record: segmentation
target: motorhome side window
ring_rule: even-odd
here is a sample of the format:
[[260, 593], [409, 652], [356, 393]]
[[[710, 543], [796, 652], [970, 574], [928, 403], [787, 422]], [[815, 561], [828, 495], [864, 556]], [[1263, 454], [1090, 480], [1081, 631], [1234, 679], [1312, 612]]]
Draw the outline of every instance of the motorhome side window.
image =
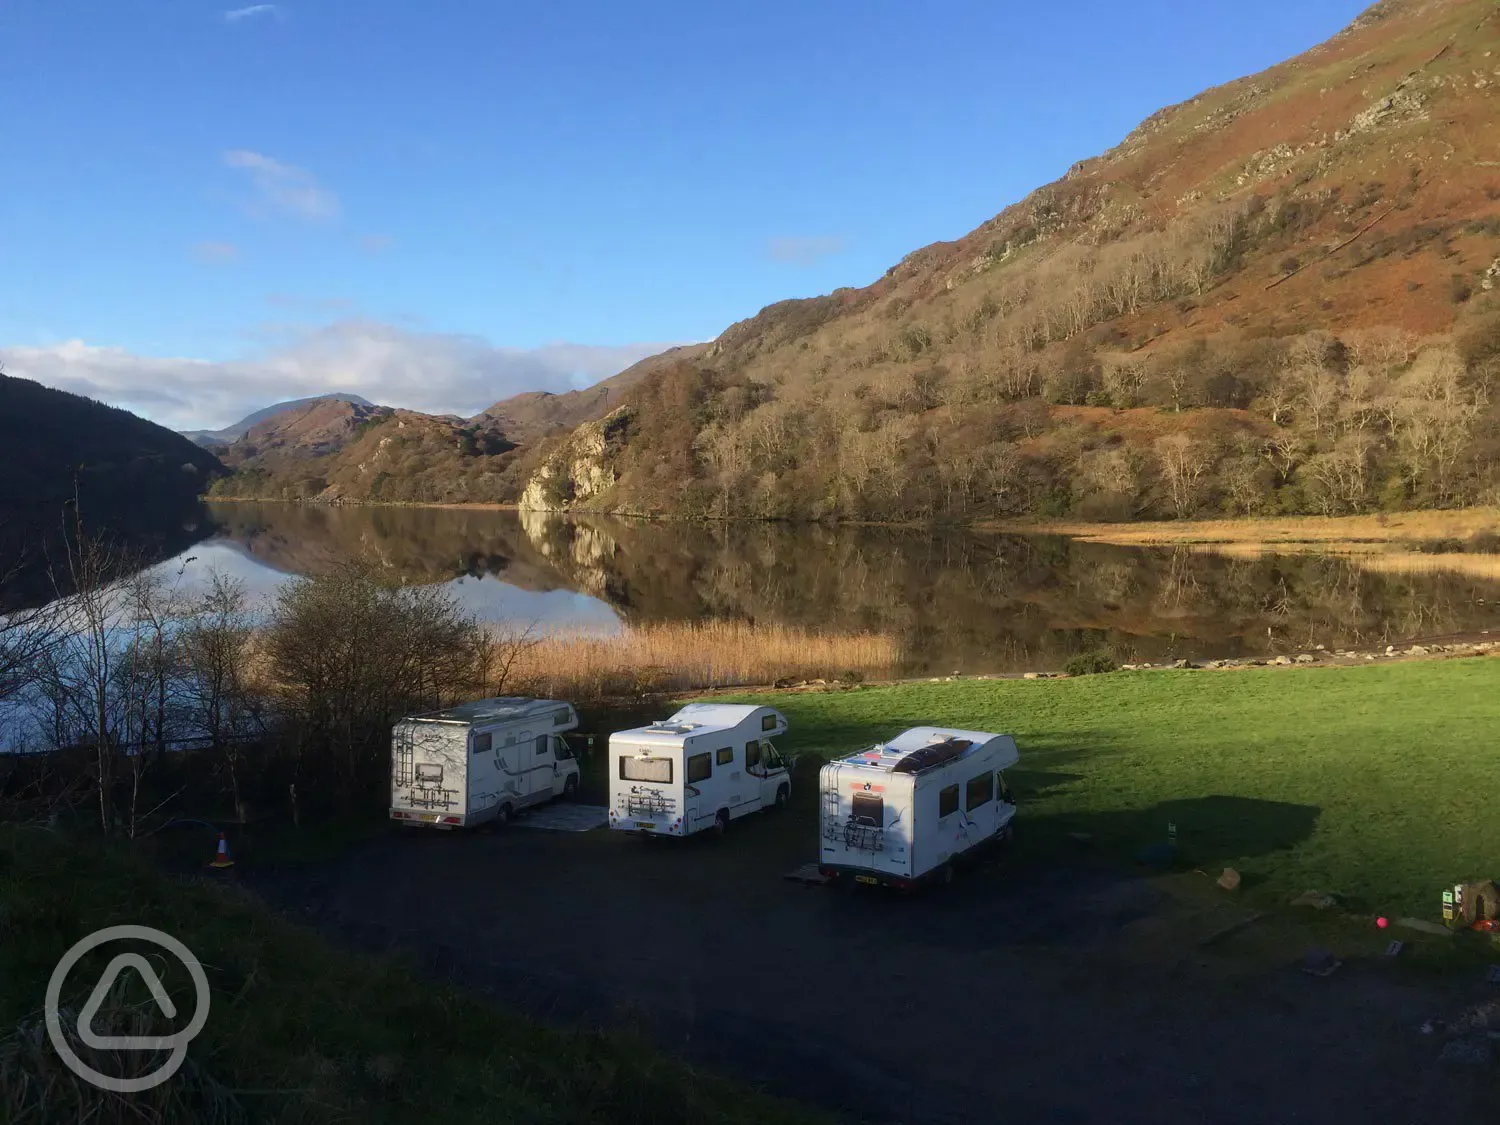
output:
[[852, 796], [850, 820], [855, 823], [875, 827], [883, 827], [883, 797], [863, 793]]
[[988, 803], [994, 798], [994, 776], [991, 772], [987, 771], [982, 774], [973, 778], [967, 783], [965, 801], [965, 810], [971, 811]]
[[562, 726], [568, 723], [569, 719], [569, 712], [565, 709], [554, 712], [553, 720], [555, 726]]
[[767, 732], [776, 730], [777, 726], [777, 717], [773, 714], [768, 714], [763, 716], [761, 722], [762, 730]]
[[549, 736], [543, 735], [536, 737], [535, 748], [536, 755], [544, 755], [550, 752], [551, 747]]
[[693, 783], [706, 780], [712, 775], [712, 754], [705, 752], [689, 757], [686, 762], [686, 782]]
[[939, 793], [939, 817], [943, 818], [956, 812], [959, 806], [959, 785], [955, 784], [943, 788]]
[[723, 766], [732, 765], [734, 761], [734, 752], [732, 747], [725, 747], [716, 750], [716, 764]]
[[492, 747], [492, 735], [488, 732], [473, 735], [473, 753], [477, 754], [490, 751]]
[[644, 782], [672, 783], [672, 758], [642, 758], [623, 755], [619, 760], [619, 775], [621, 780]]

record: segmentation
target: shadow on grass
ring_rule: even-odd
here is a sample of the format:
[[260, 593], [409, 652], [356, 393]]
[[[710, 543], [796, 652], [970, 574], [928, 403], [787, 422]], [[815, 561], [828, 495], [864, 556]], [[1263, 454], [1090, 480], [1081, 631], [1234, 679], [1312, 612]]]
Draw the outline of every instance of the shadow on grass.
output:
[[1080, 851], [1079, 834], [1087, 836], [1088, 850], [1132, 863], [1142, 850], [1169, 843], [1175, 825], [1176, 848], [1172, 868], [1210, 867], [1261, 857], [1294, 847], [1311, 837], [1322, 809], [1315, 806], [1226, 795], [1165, 801], [1144, 809], [1060, 813], [1019, 821], [1034, 846], [1027, 850], [1037, 857], [1068, 845]]

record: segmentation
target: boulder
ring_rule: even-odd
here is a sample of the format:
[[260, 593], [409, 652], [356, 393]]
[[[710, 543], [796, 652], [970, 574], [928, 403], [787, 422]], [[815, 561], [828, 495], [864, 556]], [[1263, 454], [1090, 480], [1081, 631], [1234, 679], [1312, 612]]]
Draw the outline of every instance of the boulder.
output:
[[1306, 664], [1316, 662], [1317, 657], [1311, 654], [1304, 653], [1296, 656], [1295, 661], [1300, 664]]
[[1240, 887], [1241, 881], [1241, 874], [1232, 868], [1226, 867], [1217, 881], [1218, 885], [1225, 890], [1232, 891], [1236, 890]]

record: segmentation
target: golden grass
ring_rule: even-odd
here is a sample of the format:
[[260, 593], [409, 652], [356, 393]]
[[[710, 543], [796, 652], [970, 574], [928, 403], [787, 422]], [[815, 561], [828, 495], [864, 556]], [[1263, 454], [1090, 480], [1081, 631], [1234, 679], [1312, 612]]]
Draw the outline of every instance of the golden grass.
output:
[[545, 634], [521, 651], [507, 680], [507, 692], [514, 687], [543, 697], [594, 698], [658, 691], [769, 685], [787, 679], [889, 678], [899, 663], [899, 645], [893, 637], [872, 633], [819, 633], [788, 625], [768, 625], [726, 620], [701, 623], [667, 623], [625, 627], [621, 632], [563, 631]]
[[1439, 539], [1462, 539], [1486, 532], [1500, 532], [1500, 509], [1487, 507], [1444, 511], [1419, 511], [1340, 517], [1281, 517], [1277, 518], [1167, 521], [1120, 524], [1055, 521], [1025, 522], [988, 525], [991, 530], [1059, 534], [1087, 541], [1128, 546], [1186, 545], [1254, 545], [1276, 550], [1301, 549], [1318, 550]]
[[1458, 573], [1474, 578], [1500, 580], [1500, 554], [1456, 553], [1423, 553], [1395, 551], [1385, 553], [1356, 555], [1351, 560], [1364, 569], [1381, 573], [1407, 575], [1423, 575], [1439, 573]]

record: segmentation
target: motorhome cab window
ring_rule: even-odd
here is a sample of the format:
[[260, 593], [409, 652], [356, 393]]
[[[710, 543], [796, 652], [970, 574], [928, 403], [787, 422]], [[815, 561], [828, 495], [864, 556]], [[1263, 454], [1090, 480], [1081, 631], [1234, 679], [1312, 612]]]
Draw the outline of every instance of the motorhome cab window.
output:
[[489, 732], [473, 735], [473, 752], [477, 754], [490, 751], [492, 747], [492, 736]]
[[762, 731], [775, 731], [777, 727], [777, 717], [773, 714], [768, 714], [762, 717], [761, 725]]
[[620, 779], [625, 780], [647, 782], [672, 783], [672, 758], [645, 758], [622, 756], [619, 761]]
[[688, 757], [686, 764], [686, 779], [688, 783], [692, 783], [706, 780], [712, 775], [712, 756], [706, 752]]
[[1008, 803], [1012, 803], [1010, 789], [1002, 771], [996, 771], [996, 777], [1000, 799]]
[[574, 756], [573, 751], [568, 745], [565, 739], [559, 736], [553, 736], [554, 742], [554, 749], [555, 755], [558, 760], [571, 760]]
[[968, 782], [966, 789], [965, 806], [966, 811], [972, 811], [988, 803], [993, 799], [994, 781], [994, 775], [987, 771]]
[[850, 819], [855, 823], [873, 827], [883, 827], [883, 797], [867, 794], [857, 794], [852, 798]]
[[719, 748], [716, 752], [716, 763], [719, 765], [732, 765], [734, 760], [734, 752], [732, 747]]
[[939, 793], [939, 819], [945, 817], [957, 811], [959, 806], [959, 786], [955, 784], [944, 788]]

